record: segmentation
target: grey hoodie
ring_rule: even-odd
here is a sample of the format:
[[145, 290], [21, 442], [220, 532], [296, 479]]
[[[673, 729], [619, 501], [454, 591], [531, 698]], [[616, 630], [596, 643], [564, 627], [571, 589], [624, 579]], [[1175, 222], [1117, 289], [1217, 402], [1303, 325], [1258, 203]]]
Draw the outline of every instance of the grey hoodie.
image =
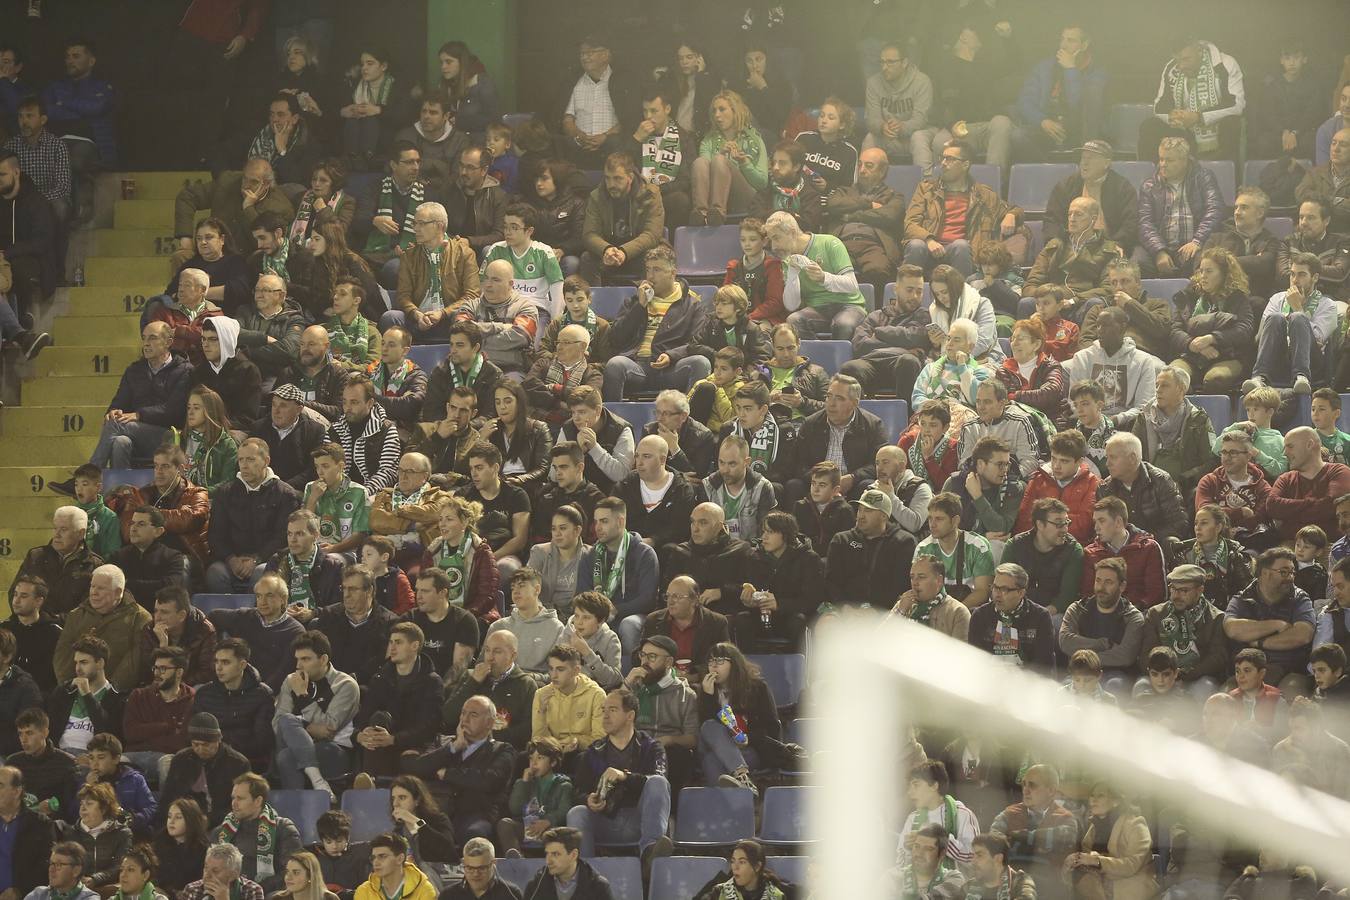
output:
[[926, 126], [933, 99], [932, 81], [911, 62], [907, 67], [898, 84], [891, 83], [880, 73], [871, 76], [866, 83], [865, 116], [867, 130], [874, 135], [881, 135], [883, 126], [887, 118], [901, 120], [905, 130], [895, 140], [905, 140], [910, 134]]
[[[727, 527], [733, 538], [752, 543], [759, 538], [764, 518], [778, 506], [773, 486], [768, 480], [752, 469], [747, 471], [736, 516], [727, 518]], [[704, 479], [702, 483], [708, 501], [726, 509], [728, 497], [721, 474], [716, 472]]]
[[541, 605], [539, 613], [531, 618], [524, 618], [518, 609], [513, 609], [509, 616], [492, 623], [487, 632], [488, 636], [498, 631], [508, 631], [514, 634], [518, 642], [518, 655], [516, 663], [522, 669], [533, 672], [547, 672], [547, 653], [558, 644], [564, 627], [557, 617], [556, 611]]
[[[620, 637], [605, 623], [601, 623], [599, 628], [586, 642], [590, 652], [582, 661], [582, 671], [603, 688], [609, 690], [617, 688], [623, 679], [619, 668], [621, 653]], [[559, 641], [565, 644], [570, 642], [575, 633], [572, 621], [570, 618]]]
[[1104, 389], [1106, 400], [1105, 414], [1113, 417], [1125, 411], [1139, 412], [1143, 405], [1156, 398], [1156, 375], [1164, 366], [1163, 361], [1137, 348], [1133, 338], [1125, 337], [1117, 353], [1109, 356], [1098, 341], [1079, 351], [1063, 365], [1069, 385], [1082, 380], [1097, 381]]

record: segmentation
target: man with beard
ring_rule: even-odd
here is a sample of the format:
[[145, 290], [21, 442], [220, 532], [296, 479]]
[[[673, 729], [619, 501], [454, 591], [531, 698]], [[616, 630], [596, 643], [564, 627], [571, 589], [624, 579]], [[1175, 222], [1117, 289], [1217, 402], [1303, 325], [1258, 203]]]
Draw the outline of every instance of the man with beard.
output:
[[695, 507], [690, 517], [690, 540], [671, 547], [662, 572], [663, 576], [688, 575], [704, 587], [698, 599], [700, 604], [729, 617], [740, 610], [740, 596], [744, 567], [749, 555], [749, 544], [732, 536], [726, 525], [724, 508], [715, 503], [705, 502]]
[[1030, 515], [1029, 529], [1018, 533], [1005, 547], [1002, 559], [1023, 569], [1027, 577], [1026, 592], [1033, 602], [1044, 607], [1050, 615], [1058, 615], [1078, 598], [1082, 576], [1084, 552], [1082, 546], [1070, 532], [1072, 522], [1068, 506], [1063, 501], [1050, 497], [1042, 497], [1034, 503]]
[[642, 536], [628, 529], [626, 503], [617, 497], [608, 497], [597, 504], [594, 521], [596, 541], [592, 550], [586, 553], [580, 561], [576, 589], [578, 593], [590, 590], [601, 591], [614, 605], [615, 611], [611, 621], [619, 623], [618, 632], [626, 654], [632, 652], [636, 647], [644, 616], [655, 608], [658, 585], [658, 559], [656, 551], [642, 540]]
[[698, 702], [696, 693], [674, 668], [679, 649], [674, 639], [662, 632], [644, 637], [638, 653], [638, 663], [625, 678], [624, 683], [638, 698], [637, 728], [653, 736], [667, 750], [668, 776], [676, 793], [688, 782], [691, 773], [699, 726]]
[[1047, 609], [1027, 598], [1028, 574], [1020, 565], [1008, 562], [996, 567], [991, 594], [992, 602], [978, 607], [970, 617], [968, 641], [971, 645], [990, 653], [1002, 661], [1053, 677], [1055, 669], [1055, 635], [1052, 621]]
[[294, 384], [281, 384], [270, 395], [270, 413], [252, 430], [251, 435], [264, 441], [269, 448], [273, 470], [281, 480], [299, 492], [303, 492], [305, 486], [317, 477], [312, 453], [324, 442], [326, 427], [319, 419], [304, 412], [304, 393]]
[[348, 372], [330, 356], [330, 340], [327, 330], [321, 325], [312, 325], [304, 330], [300, 339], [297, 359], [277, 379], [277, 387], [292, 385], [299, 389], [302, 398], [301, 405], [319, 414], [331, 424], [342, 419], [342, 390]]
[[173, 802], [182, 797], [195, 801], [207, 817], [208, 826], [218, 826], [229, 811], [232, 787], [235, 779], [250, 771], [250, 762], [240, 751], [224, 742], [220, 724], [215, 716], [206, 712], [193, 713], [187, 725], [188, 747], [175, 753], [169, 762], [160, 796], [159, 808], [165, 815]]
[[1094, 568], [1093, 595], [1075, 602], [1066, 609], [1060, 626], [1059, 641], [1061, 651], [1067, 656], [1085, 648], [1097, 653], [1103, 667], [1102, 688], [1121, 699], [1129, 698], [1138, 670], [1137, 662], [1139, 658], [1144, 626], [1144, 616], [1135, 605], [1123, 596], [1126, 580], [1124, 559], [1108, 558], [1097, 562]]
[[718, 471], [702, 481], [703, 492], [710, 502], [720, 507], [727, 530], [733, 539], [753, 542], [760, 537], [764, 518], [778, 506], [773, 485], [764, 477], [752, 469], [749, 442], [743, 436], [731, 435], [722, 441], [718, 456]]
[[479, 146], [470, 146], [461, 152], [458, 159], [458, 169], [454, 181], [444, 195], [447, 218], [446, 231], [467, 241], [475, 252], [482, 253], [484, 249], [503, 238], [503, 220], [508, 197], [497, 179], [487, 174], [491, 159], [486, 148]]
[[126, 741], [124, 749], [127, 760], [147, 774], [148, 781], [153, 785], [161, 784], [171, 756], [188, 746], [187, 725], [193, 709], [195, 690], [183, 680], [187, 662], [186, 652], [182, 648], [170, 646], [156, 649], [152, 652], [152, 683], [130, 692], [124, 714], [123, 735]]
[[347, 464], [347, 475], [352, 483], [364, 486], [368, 493], [373, 493], [397, 482], [401, 443], [396, 427], [385, 416], [383, 409], [376, 404], [373, 384], [363, 374], [353, 374], [347, 377], [341, 392], [342, 417], [333, 421], [328, 433], [329, 438], [342, 446]]
[[769, 182], [765, 189], [757, 195], [751, 206], [751, 214], [762, 221], [776, 211], [786, 211], [793, 215], [804, 230], [813, 231], [820, 226], [824, 210], [824, 199], [804, 171], [806, 148], [795, 140], [781, 140], [773, 149], [770, 157]]
[[1223, 630], [1236, 654], [1245, 648], [1259, 648], [1267, 658], [1268, 683], [1278, 686], [1288, 699], [1308, 692], [1307, 664], [1315, 629], [1312, 600], [1293, 583], [1297, 564], [1293, 552], [1284, 547], [1275, 547], [1262, 553], [1256, 560], [1255, 578], [1247, 590], [1230, 601], [1224, 615]]
[[602, 184], [592, 191], [586, 205], [583, 228], [584, 251], [581, 260], [581, 274], [591, 284], [615, 283], [615, 278], [634, 277], [641, 272], [645, 255], [662, 241], [665, 213], [659, 186], [641, 181], [635, 160], [628, 154], [621, 151], [612, 153], [605, 159]]
[[912, 397], [914, 384], [925, 361], [930, 342], [926, 329], [931, 320], [927, 306], [923, 305], [924, 273], [918, 265], [903, 264], [896, 271], [894, 296], [881, 308], [870, 313], [854, 331], [852, 338], [852, 359], [841, 366], [840, 373], [853, 376], [861, 383], [865, 394], [871, 396], [893, 384], [898, 398]]
[[[1226, 678], [1229, 666], [1227, 641], [1223, 633], [1224, 615], [1203, 595], [1207, 574], [1201, 566], [1187, 564], [1175, 567], [1167, 576], [1168, 600], [1148, 610], [1145, 615], [1139, 657], [1139, 668], [1147, 673], [1150, 652], [1159, 647], [1167, 647], [1175, 653], [1177, 661], [1177, 679], [1185, 683], [1185, 690], [1197, 701], [1202, 702], [1217, 690]], [[1136, 692], [1147, 686], [1145, 681], [1136, 685]]]
[[891, 518], [898, 526], [917, 540], [928, 524], [928, 508], [933, 496], [932, 487], [908, 467], [908, 458], [904, 451], [896, 445], [887, 444], [877, 450], [875, 458], [876, 479], [871, 486], [890, 497], [892, 504]]
[[[665, 594], [666, 608], [651, 613], [642, 624], [641, 638], [633, 642], [640, 647], [655, 637], [666, 637], [675, 644], [675, 650], [671, 651], [676, 666], [687, 681], [692, 681], [706, 672], [708, 653], [715, 644], [730, 641], [730, 628], [728, 618], [699, 603], [700, 590], [698, 582], [688, 576], [676, 576], [669, 581]], [[634, 654], [634, 661], [640, 663], [642, 659]]]
[[826, 561], [827, 582], [830, 589], [830, 602], [836, 606], [871, 606], [881, 609], [889, 608], [911, 586], [909, 564], [914, 555], [914, 538], [891, 521], [892, 499], [880, 490], [868, 489], [857, 502], [857, 518], [855, 527], [835, 534], [829, 544]]

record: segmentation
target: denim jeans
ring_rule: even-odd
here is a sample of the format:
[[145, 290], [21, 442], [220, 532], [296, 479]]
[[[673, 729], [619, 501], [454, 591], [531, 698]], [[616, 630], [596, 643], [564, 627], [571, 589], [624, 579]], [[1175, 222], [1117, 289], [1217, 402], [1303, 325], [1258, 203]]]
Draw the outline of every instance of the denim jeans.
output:
[[222, 560], [210, 564], [205, 573], [205, 581], [207, 592], [220, 594], [239, 593], [252, 593], [253, 587], [260, 578], [264, 569], [263, 565], [256, 566], [254, 570], [247, 578], [241, 579], [236, 578], [226, 562]]
[[828, 332], [829, 338], [837, 340], [850, 340], [855, 330], [866, 317], [866, 308], [852, 304], [837, 303], [799, 309], [788, 316], [787, 322], [794, 327], [803, 339], [810, 339], [815, 335]]
[[701, 724], [698, 736], [698, 753], [705, 780], [710, 785], [715, 786], [720, 775], [733, 773], [741, 768], [752, 769], [758, 764], [757, 753], [747, 745], [737, 744], [727, 727], [717, 719], [708, 719]]
[[[1311, 361], [1314, 342], [1311, 321], [1305, 313], [1295, 313], [1287, 317], [1273, 316], [1265, 318], [1261, 331], [1253, 373], [1282, 386], [1291, 385], [1295, 376], [1302, 375], [1311, 378]], [[1275, 374], [1289, 372], [1288, 379], [1282, 375], [1276, 380]]]
[[423, 344], [430, 343], [449, 343], [449, 328], [453, 320], [451, 315], [445, 315], [434, 325], [430, 328], [425, 330], [419, 329], [417, 325], [409, 321], [409, 316], [401, 310], [389, 310], [381, 315], [379, 322], [380, 331], [384, 332], [393, 327], [405, 328], [414, 339], [415, 343]]
[[4, 294], [0, 294], [0, 341], [7, 341], [22, 333], [23, 329], [19, 321], [16, 311]]
[[162, 441], [167, 428], [142, 422], [119, 422], [105, 419], [102, 425], [99, 440], [89, 461], [103, 468], [131, 468], [136, 461], [149, 461]]
[[642, 630], [645, 623], [646, 614], [635, 614], [624, 618], [618, 625], [617, 631], [621, 644], [621, 651], [620, 668], [625, 675], [631, 670], [633, 655], [638, 648]]
[[127, 751], [122, 755], [129, 763], [142, 771], [150, 787], [156, 788], [162, 785], [172, 758], [172, 754], [167, 754], [156, 751]]
[[608, 402], [622, 401], [629, 386], [638, 391], [671, 388], [687, 393], [694, 382], [708, 376], [711, 371], [711, 365], [705, 357], [690, 355], [663, 369], [653, 369], [650, 360], [639, 362], [624, 356], [613, 357], [605, 363], [602, 393], [604, 400]]
[[277, 750], [274, 766], [284, 789], [301, 789], [307, 787], [304, 768], [317, 766], [326, 780], [346, 775], [350, 767], [350, 750], [329, 740], [315, 740], [305, 729], [305, 722], [301, 717], [291, 714], [283, 714], [275, 721], [275, 731]]
[[568, 811], [566, 824], [581, 831], [581, 856], [586, 859], [596, 856], [596, 843], [629, 843], [637, 840], [640, 851], [644, 851], [666, 833], [670, 815], [671, 801], [670, 784], [664, 776], [654, 775], [647, 777], [637, 805], [618, 809], [612, 817], [603, 813], [595, 814], [584, 803], [573, 807]]
[[906, 242], [904, 248], [903, 263], [917, 265], [929, 272], [940, 263], [950, 264], [968, 278], [975, 270], [970, 242], [964, 239], [959, 239], [944, 245], [945, 253], [941, 258], [934, 257], [929, 251], [925, 240], [913, 239]]

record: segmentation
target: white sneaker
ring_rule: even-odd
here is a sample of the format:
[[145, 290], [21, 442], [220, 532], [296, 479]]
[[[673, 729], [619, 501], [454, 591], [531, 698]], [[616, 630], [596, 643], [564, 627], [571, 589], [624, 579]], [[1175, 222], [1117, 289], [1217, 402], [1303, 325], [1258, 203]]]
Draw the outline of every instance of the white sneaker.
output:
[[759, 797], [759, 791], [747, 772], [746, 773], [734, 774], [729, 773], [721, 775], [718, 780], [719, 786], [733, 788], [741, 788], [749, 790], [756, 799]]
[[1310, 382], [1307, 376], [1301, 374], [1296, 376], [1293, 387], [1293, 392], [1297, 395], [1306, 395], [1311, 393], [1311, 387]]
[[1244, 394], [1259, 388], [1263, 388], [1267, 386], [1263, 377], [1254, 375], [1243, 383], [1240, 391]]

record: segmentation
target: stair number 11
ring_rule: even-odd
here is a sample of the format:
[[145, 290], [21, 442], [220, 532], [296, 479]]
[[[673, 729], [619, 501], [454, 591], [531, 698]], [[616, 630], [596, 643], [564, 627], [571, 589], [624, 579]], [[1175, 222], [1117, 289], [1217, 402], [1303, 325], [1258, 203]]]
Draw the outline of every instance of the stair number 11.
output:
[[97, 374], [107, 374], [110, 370], [110, 360], [108, 355], [104, 354], [92, 356], [93, 371]]

